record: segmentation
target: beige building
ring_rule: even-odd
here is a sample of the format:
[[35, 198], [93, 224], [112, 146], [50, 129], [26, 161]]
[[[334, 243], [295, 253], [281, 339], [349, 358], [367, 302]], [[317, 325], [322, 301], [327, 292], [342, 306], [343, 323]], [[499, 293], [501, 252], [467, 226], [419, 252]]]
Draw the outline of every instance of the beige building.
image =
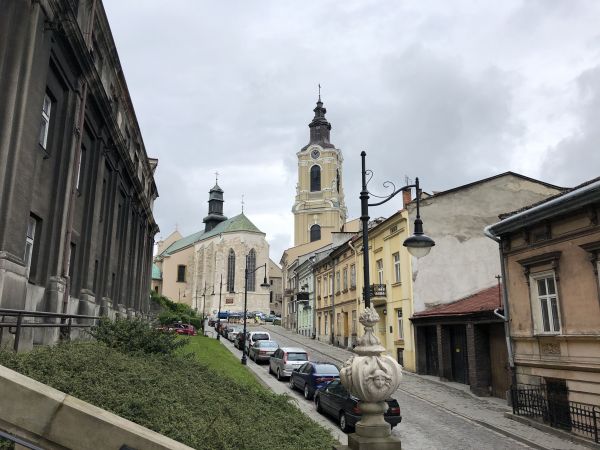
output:
[[281, 316], [283, 300], [283, 292], [282, 269], [271, 259], [269, 259], [268, 272], [268, 276], [271, 287], [270, 292], [270, 313]]
[[332, 232], [343, 230], [347, 214], [344, 199], [342, 180], [342, 167], [343, 159], [342, 152], [330, 143], [330, 135], [331, 125], [325, 117], [326, 111], [319, 95], [314, 117], [309, 125], [310, 133], [309, 143], [297, 153], [298, 161], [298, 181], [296, 189], [296, 196], [292, 211], [294, 215], [294, 246], [300, 245], [319, 240], [327, 241]]
[[[577, 419], [569, 409], [567, 402], [580, 402], [600, 406], [600, 286], [598, 276], [600, 265], [600, 179], [595, 179], [559, 195], [506, 216], [503, 220], [487, 228], [488, 235], [499, 240], [505, 270], [507, 310], [515, 371], [514, 383], [539, 387], [539, 394], [558, 407], [553, 413], [555, 417], [563, 417], [558, 426], [576, 431]], [[520, 403], [524, 399], [520, 396], [515, 400]]]
[[[216, 184], [210, 191], [209, 204], [209, 212], [204, 221], [205, 229], [185, 237], [176, 232], [159, 244], [159, 253], [155, 259], [155, 263], [162, 276], [161, 290], [163, 295], [174, 301], [185, 303], [195, 309], [201, 314], [213, 314], [218, 311], [220, 302], [222, 311], [244, 311], [245, 269], [251, 271], [269, 262], [269, 246], [263, 233], [242, 213], [229, 219], [223, 215], [223, 190]], [[270, 290], [260, 286], [272, 270], [260, 269], [249, 275], [248, 284], [247, 307], [248, 311], [258, 311], [268, 314], [270, 310]]]

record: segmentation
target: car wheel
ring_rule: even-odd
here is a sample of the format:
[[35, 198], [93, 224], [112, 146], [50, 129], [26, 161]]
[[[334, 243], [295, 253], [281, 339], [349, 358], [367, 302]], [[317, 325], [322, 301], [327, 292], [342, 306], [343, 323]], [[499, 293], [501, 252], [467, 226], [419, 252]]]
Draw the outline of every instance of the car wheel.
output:
[[293, 378], [293, 376], [290, 376], [289, 381], [289, 387], [291, 390], [295, 390], [295, 386]]
[[280, 370], [278, 367], [276, 375], [278, 381], [282, 381], [283, 380], [283, 376], [282, 378]]
[[315, 400], [315, 404], [317, 412], [319, 413], [323, 413], [323, 408], [322, 410], [321, 403], [319, 398], [318, 396]]
[[273, 370], [272, 370], [270, 362], [269, 363], [268, 373], [272, 375], [273, 374]]
[[347, 418], [345, 413], [343, 412], [341, 412], [339, 417], [339, 421], [340, 429], [345, 433], [346, 433], [350, 432], [350, 428], [347, 422]]
[[311, 400], [312, 399], [312, 395], [309, 388], [308, 384], [305, 384], [304, 389], [304, 396], [307, 400]]

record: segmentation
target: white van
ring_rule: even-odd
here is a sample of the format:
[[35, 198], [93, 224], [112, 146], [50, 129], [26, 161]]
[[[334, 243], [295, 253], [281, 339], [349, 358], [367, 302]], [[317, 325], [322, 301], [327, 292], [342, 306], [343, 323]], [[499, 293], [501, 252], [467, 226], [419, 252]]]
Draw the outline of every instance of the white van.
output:
[[250, 350], [248, 349], [258, 340], [271, 340], [270, 334], [268, 332], [264, 331], [254, 331], [250, 332], [247, 332], [247, 338], [245, 344], [246, 350]]

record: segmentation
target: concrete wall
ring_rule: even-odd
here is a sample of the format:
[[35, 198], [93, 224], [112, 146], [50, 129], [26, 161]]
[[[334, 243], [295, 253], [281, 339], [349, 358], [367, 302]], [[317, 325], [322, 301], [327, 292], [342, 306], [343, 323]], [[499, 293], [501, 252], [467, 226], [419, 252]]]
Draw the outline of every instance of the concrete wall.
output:
[[[498, 244], [483, 235], [483, 227], [497, 222], [500, 214], [512, 211], [537, 202], [557, 193], [557, 189], [510, 173], [501, 176], [453, 191], [432, 196], [421, 201], [421, 216], [423, 221], [425, 234], [433, 238], [436, 244], [428, 255], [420, 259], [412, 258], [413, 280], [414, 312], [422, 311], [432, 306], [453, 301], [493, 285], [498, 282], [494, 277], [500, 274]], [[411, 233], [416, 213], [414, 201], [409, 206]]]
[[129, 448], [149, 450], [187, 450], [191, 448], [107, 411], [75, 398], [0, 365], [0, 396], [2, 403], [0, 410], [0, 429], [44, 448], [54, 450], [66, 448], [84, 450], [118, 449], [125, 445]]

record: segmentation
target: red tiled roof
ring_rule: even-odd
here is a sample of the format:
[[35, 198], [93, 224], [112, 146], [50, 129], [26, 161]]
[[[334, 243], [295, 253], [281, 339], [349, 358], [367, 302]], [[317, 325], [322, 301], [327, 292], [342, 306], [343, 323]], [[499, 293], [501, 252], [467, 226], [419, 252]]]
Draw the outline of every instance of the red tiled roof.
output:
[[416, 318], [422, 317], [445, 316], [456, 316], [495, 310], [502, 307], [499, 286], [497, 285], [477, 292], [454, 302], [433, 307], [425, 311], [417, 312], [412, 316]]

